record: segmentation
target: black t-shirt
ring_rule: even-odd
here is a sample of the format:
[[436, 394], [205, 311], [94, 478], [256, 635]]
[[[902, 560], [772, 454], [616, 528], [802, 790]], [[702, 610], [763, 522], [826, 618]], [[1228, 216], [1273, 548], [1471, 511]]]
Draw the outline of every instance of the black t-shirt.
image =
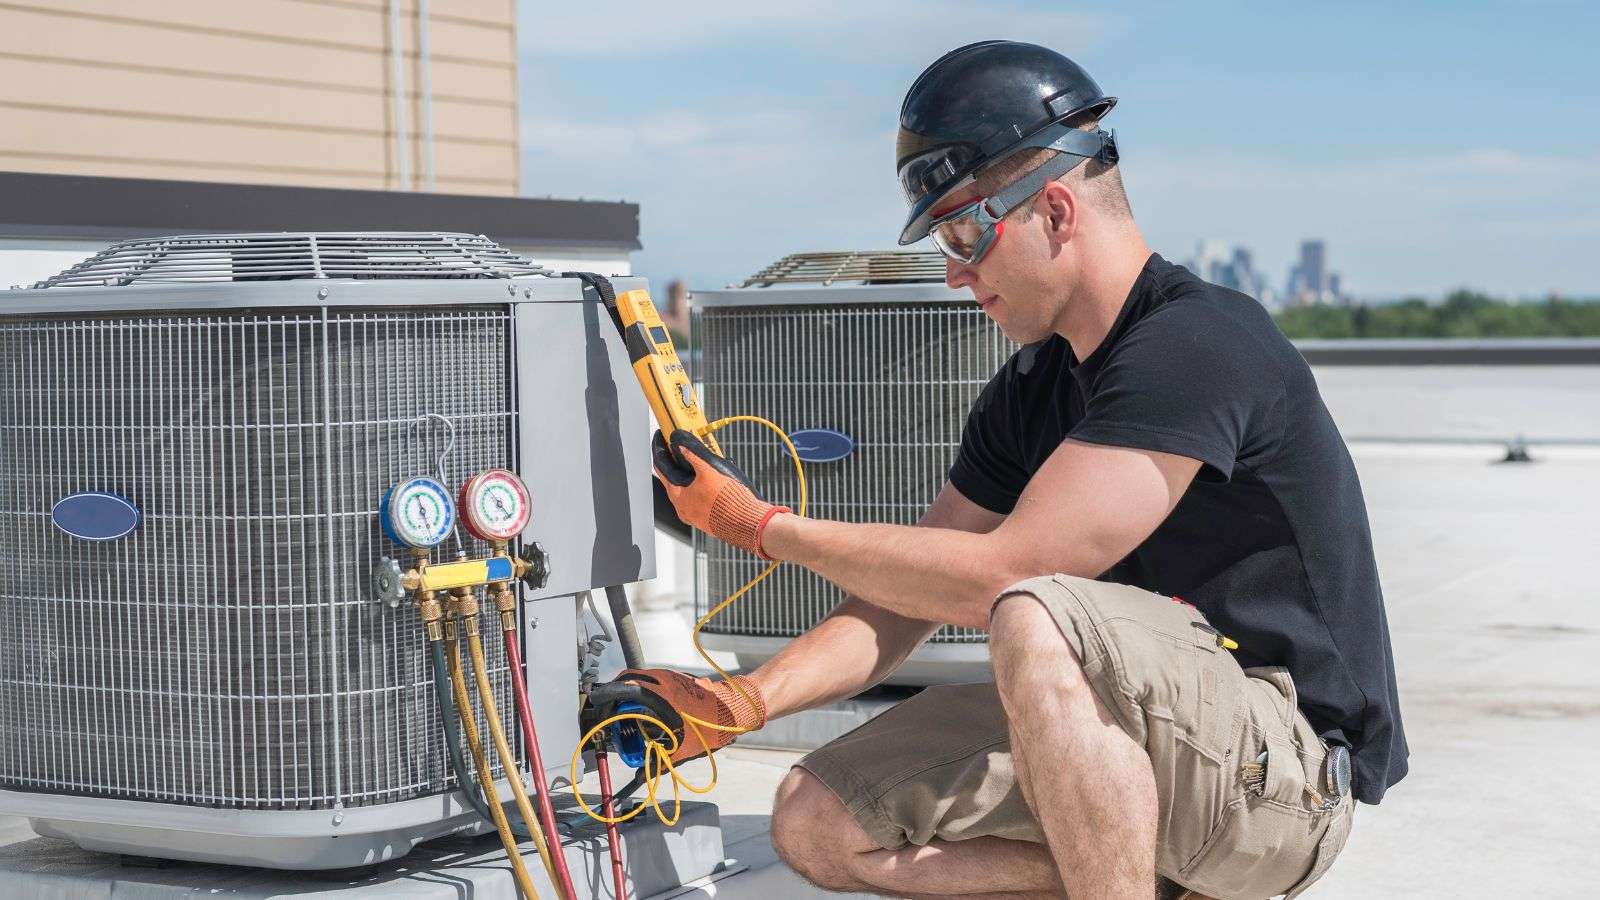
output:
[[1009, 514], [1028, 481], [1064, 438], [1182, 455], [1203, 463], [1196, 478], [1167, 519], [1142, 544], [1100, 578], [1182, 598], [1198, 607], [1218, 630], [1238, 641], [1240, 665], [1286, 665], [1297, 684], [1300, 707], [1324, 739], [1351, 747], [1356, 799], [1373, 804], [1408, 770], [1389, 637], [1364, 500], [1354, 466], [1306, 363], [1255, 299], [1204, 282], [1186, 270], [1152, 254], [1103, 343], [1081, 362], [1059, 335], [1020, 349], [991, 380], [970, 413], [949, 480], [967, 498], [992, 511]]

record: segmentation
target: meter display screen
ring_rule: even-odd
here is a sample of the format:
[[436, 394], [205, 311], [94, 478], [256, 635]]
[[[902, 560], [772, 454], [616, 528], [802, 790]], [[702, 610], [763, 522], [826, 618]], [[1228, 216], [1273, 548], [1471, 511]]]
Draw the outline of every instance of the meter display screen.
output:
[[668, 332], [663, 326], [651, 326], [650, 331], [653, 341], [658, 345], [666, 345], [670, 343], [670, 337]]

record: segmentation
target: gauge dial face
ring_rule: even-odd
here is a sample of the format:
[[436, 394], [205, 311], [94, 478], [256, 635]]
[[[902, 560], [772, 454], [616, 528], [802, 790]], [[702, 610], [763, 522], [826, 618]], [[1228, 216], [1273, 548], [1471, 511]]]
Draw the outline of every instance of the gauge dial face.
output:
[[461, 503], [464, 520], [469, 531], [481, 539], [492, 541], [510, 541], [519, 535], [527, 525], [532, 514], [529, 493], [521, 478], [503, 468], [485, 472], [471, 479], [463, 488]]
[[381, 516], [386, 531], [391, 539], [398, 543], [416, 549], [423, 549], [437, 546], [447, 537], [454, 524], [455, 516], [454, 504], [444, 486], [433, 478], [418, 476], [395, 485], [386, 496], [382, 505]]

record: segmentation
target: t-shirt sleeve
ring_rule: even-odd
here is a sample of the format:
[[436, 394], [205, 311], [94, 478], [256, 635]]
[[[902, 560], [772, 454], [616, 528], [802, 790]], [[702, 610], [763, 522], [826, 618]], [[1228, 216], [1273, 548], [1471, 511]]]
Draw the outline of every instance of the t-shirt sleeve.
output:
[[1017, 359], [1013, 357], [985, 386], [970, 411], [963, 429], [958, 453], [948, 475], [950, 483], [971, 501], [993, 512], [1007, 514], [1012, 510], [1030, 476], [1024, 465], [1017, 432], [1020, 423], [1018, 390], [1021, 382], [1016, 371]]
[[1199, 302], [1177, 301], [1141, 320], [1113, 349], [1098, 377], [1081, 420], [1066, 434], [1069, 439], [1182, 455], [1204, 464], [1198, 478], [1227, 482], [1254, 428], [1259, 430], [1282, 393], [1282, 377], [1269, 366], [1248, 332], [1221, 313]]

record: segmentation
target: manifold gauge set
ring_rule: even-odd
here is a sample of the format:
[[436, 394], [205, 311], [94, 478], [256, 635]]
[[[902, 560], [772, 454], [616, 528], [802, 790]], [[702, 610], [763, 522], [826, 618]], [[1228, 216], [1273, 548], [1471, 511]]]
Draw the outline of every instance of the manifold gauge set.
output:
[[454, 496], [441, 480], [428, 476], [413, 476], [392, 485], [379, 503], [379, 521], [385, 537], [421, 558], [451, 537], [459, 520], [469, 534], [491, 544], [495, 552], [486, 558], [468, 559], [461, 553], [456, 560], [408, 570], [397, 560], [385, 556], [371, 575], [373, 597], [394, 607], [416, 590], [435, 591], [520, 580], [536, 588], [542, 586], [548, 576], [548, 558], [537, 543], [530, 543], [519, 558], [510, 556], [506, 547], [528, 526], [531, 516], [530, 493], [521, 478], [506, 469], [492, 469], [470, 477]]

